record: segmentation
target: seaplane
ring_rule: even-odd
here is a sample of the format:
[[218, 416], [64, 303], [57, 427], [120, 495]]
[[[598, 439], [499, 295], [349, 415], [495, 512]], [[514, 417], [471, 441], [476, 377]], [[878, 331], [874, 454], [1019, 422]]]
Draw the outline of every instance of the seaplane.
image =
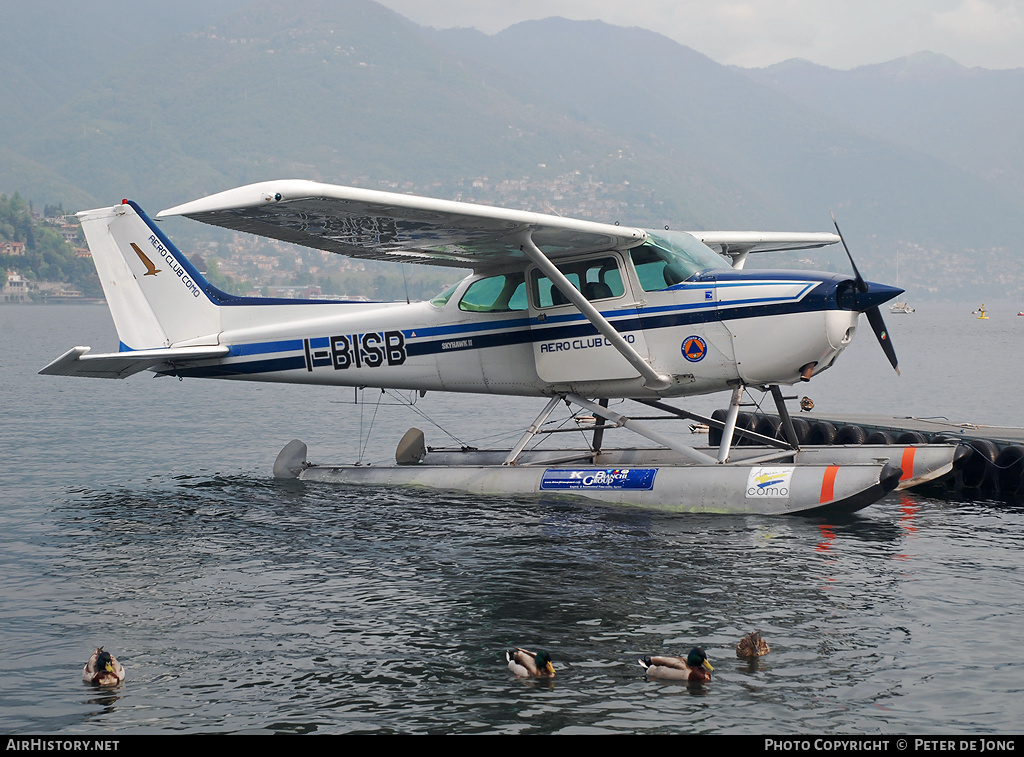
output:
[[[78, 213], [120, 341], [118, 352], [98, 354], [78, 345], [40, 370], [40, 374], [121, 379], [145, 371], [166, 376], [536, 397], [545, 405], [511, 449], [428, 448], [422, 432], [412, 427], [399, 443], [394, 465], [312, 465], [304, 443], [295, 439], [281, 450], [274, 465], [275, 477], [354, 485], [412, 485], [496, 495], [568, 497], [669, 511], [774, 514], [856, 511], [892, 491], [942, 475], [952, 469], [956, 445], [801, 445], [781, 388], [807, 381], [831, 366], [852, 340], [863, 312], [897, 374], [898, 361], [878, 308], [903, 290], [863, 280], [848, 249], [853, 274], [745, 269], [750, 254], [845, 243], [836, 223], [836, 233], [692, 232], [644, 229], [482, 205], [297, 180], [279, 180], [238, 187], [161, 211], [155, 220], [177, 216], [357, 258], [453, 267], [473, 272], [427, 302], [290, 300], [229, 295], [210, 284], [135, 201]], [[591, 417], [592, 442], [579, 449], [543, 449], [530, 442], [548, 431], [548, 418], [562, 404]], [[781, 430], [770, 436], [736, 426], [746, 390], [772, 395]], [[650, 414], [706, 424], [719, 434], [718, 444], [695, 445], [656, 429]], [[730, 394], [724, 418], [704, 417], [672, 404], [674, 399], [716, 392]], [[607, 447], [606, 432], [623, 427], [646, 440], [645, 446]]]

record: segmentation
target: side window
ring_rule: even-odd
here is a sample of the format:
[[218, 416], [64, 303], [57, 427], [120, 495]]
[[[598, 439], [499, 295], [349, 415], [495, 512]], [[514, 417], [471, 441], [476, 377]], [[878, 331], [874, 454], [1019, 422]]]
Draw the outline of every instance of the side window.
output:
[[[535, 300], [539, 309], [567, 304], [568, 300], [562, 292], [557, 289], [551, 281], [538, 270], [534, 270], [532, 274], [532, 286]], [[579, 277], [575, 272], [561, 271], [576, 288], [580, 290]]]
[[[617, 259], [613, 257], [595, 259], [559, 265], [559, 269], [566, 277], [588, 300], [593, 301], [621, 297], [625, 291]], [[531, 275], [531, 285], [533, 296], [538, 308], [544, 308], [567, 304], [569, 300], [536, 268]]]
[[499, 312], [522, 311], [527, 309], [525, 277], [521, 274], [503, 274], [477, 280], [471, 284], [459, 302], [460, 310], [471, 312]]

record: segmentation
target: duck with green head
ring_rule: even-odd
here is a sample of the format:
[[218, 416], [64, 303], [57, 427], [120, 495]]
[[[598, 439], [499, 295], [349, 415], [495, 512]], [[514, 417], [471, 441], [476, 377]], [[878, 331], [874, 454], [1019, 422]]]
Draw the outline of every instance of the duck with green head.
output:
[[710, 681], [713, 668], [708, 659], [704, 649], [700, 647], [694, 647], [685, 659], [680, 657], [656, 656], [645, 657], [639, 660], [639, 664], [644, 668], [648, 677], [661, 680], [681, 680], [699, 682]]
[[552, 678], [556, 675], [549, 653], [543, 650], [536, 653], [519, 648], [506, 650], [505, 654], [509, 670], [518, 677], [525, 678]]
[[117, 685], [125, 679], [125, 671], [119, 660], [101, 647], [96, 649], [83, 669], [83, 681], [103, 687]]

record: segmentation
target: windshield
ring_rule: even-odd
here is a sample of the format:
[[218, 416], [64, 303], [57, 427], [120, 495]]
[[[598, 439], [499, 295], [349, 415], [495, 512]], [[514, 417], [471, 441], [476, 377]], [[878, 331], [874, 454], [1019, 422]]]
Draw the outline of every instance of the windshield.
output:
[[646, 243], [629, 251], [642, 287], [646, 291], [656, 291], [682, 282], [697, 272], [713, 269], [726, 269], [730, 267], [723, 258], [690, 234], [674, 231], [647, 231], [648, 238]]
[[458, 287], [461, 282], [457, 282], [444, 290], [440, 293], [430, 300], [430, 304], [438, 308], [444, 307], [450, 299]]

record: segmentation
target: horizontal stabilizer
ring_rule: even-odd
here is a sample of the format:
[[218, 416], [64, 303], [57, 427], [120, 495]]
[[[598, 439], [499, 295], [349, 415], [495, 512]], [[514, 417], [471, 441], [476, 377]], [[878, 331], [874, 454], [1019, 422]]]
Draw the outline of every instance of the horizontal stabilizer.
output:
[[83, 346], [76, 346], [38, 372], [44, 375], [55, 375], [102, 378], [124, 378], [161, 364], [213, 359], [225, 356], [229, 350], [228, 346], [201, 346], [132, 351], [92, 355], [88, 354], [91, 348]]

